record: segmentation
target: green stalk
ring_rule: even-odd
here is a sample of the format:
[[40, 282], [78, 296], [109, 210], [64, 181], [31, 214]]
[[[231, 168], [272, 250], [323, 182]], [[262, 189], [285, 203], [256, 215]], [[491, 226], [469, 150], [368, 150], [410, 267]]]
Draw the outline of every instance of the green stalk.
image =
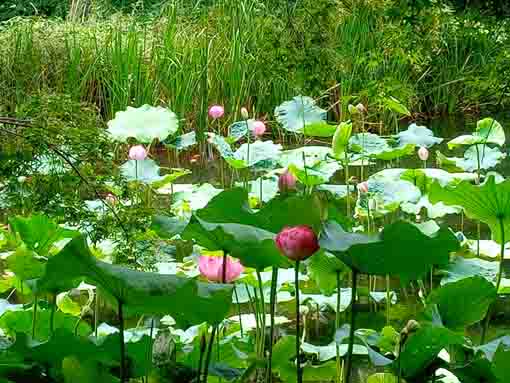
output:
[[56, 294], [53, 294], [51, 298], [51, 303], [50, 322], [50, 337], [53, 335], [54, 331], [54, 318], [57, 304], [56, 303]]
[[127, 382], [126, 372], [125, 367], [126, 367], [125, 358], [125, 354], [124, 331], [124, 324], [123, 307], [123, 303], [118, 299], [118, 313], [120, 340], [119, 339], [120, 347], [120, 382], [123, 383]]
[[217, 331], [218, 327], [218, 325], [214, 325], [212, 329], [211, 335], [209, 341], [206, 358], [205, 362], [204, 371], [203, 383], [207, 383], [208, 378], [209, 366], [211, 358], [215, 335]]
[[266, 383], [272, 383], [272, 359], [274, 338], [275, 322], [276, 301], [277, 289], [278, 271], [278, 267], [274, 266], [272, 269], [271, 290], [270, 295], [270, 337], [268, 355], [268, 359], [266, 375]]
[[[481, 169], [481, 165], [479, 149], [478, 145], [475, 145], [477, 157], [477, 178], [476, 182], [478, 186], [480, 183]], [[479, 219], [477, 222], [477, 256], [479, 259], [480, 255], [480, 246], [481, 226]]]
[[388, 275], [386, 275], [386, 311], [387, 325], [389, 325], [390, 319], [390, 309], [391, 305], [390, 282], [390, 276]]
[[[500, 262], [496, 285], [496, 291], [498, 294], [503, 274], [504, 257], [505, 243], [505, 235], [503, 218], [498, 216], [498, 220], [500, 224], [500, 233], [501, 237], [500, 252]], [[484, 344], [489, 325], [491, 320], [493, 304], [488, 310], [485, 320], [482, 332], [481, 339], [481, 343], [479, 344]]]
[[300, 362], [300, 316], [299, 293], [299, 265], [300, 261], [298, 259], [295, 263], [295, 287], [296, 309], [296, 363], [297, 383], [302, 383], [302, 370]]
[[261, 322], [261, 343], [260, 350], [262, 358], [264, 356], [265, 342], [266, 315], [265, 312], [265, 302], [264, 297], [262, 280], [261, 275], [259, 270], [256, 271], [257, 277], [259, 290], [260, 294], [260, 298], [261, 314], [262, 315]]
[[150, 367], [147, 371], [145, 379], [147, 383], [148, 381], [149, 383], [149, 374], [152, 367], [152, 363], [153, 345], [153, 335], [155, 322], [153, 317], [151, 319], [150, 336], [149, 340], [150, 344], [149, 345], [147, 358], [147, 362]]
[[347, 197], [346, 201], [347, 205], [347, 217], [351, 216], [350, 202], [349, 183], [349, 169], [348, 154], [346, 149], [345, 152], [345, 162], [344, 167], [345, 181], [347, 192]]
[[352, 358], [354, 341], [355, 331], [355, 319], [356, 311], [355, 304], [356, 300], [357, 280], [357, 271], [353, 269], [352, 272], [352, 299], [351, 308], [350, 327], [348, 349], [346, 359], [346, 375], [345, 382], [350, 383], [350, 379], [352, 371]]
[[32, 338], [35, 339], [36, 331], [36, 322], [37, 316], [38, 300], [38, 296], [36, 295], [35, 294], [33, 307], [32, 324]]
[[[340, 319], [341, 297], [340, 275], [340, 271], [337, 271], [336, 274], [337, 296], [336, 308], [335, 323], [335, 328], [337, 331], [340, 327]], [[339, 345], [336, 343], [336, 379], [337, 383], [342, 383], [342, 374], [341, 361]]]
[[234, 291], [234, 293], [238, 309], [239, 322], [240, 328], [241, 338], [243, 338], [244, 337], [243, 332], [242, 318], [241, 307], [237, 291], [237, 286], [235, 286]]

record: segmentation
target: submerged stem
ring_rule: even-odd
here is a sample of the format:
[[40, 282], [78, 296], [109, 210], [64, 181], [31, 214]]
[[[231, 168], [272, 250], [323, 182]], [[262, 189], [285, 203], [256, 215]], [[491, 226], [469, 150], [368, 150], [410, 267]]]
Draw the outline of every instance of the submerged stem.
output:
[[125, 354], [124, 331], [124, 324], [123, 307], [123, 303], [118, 299], [118, 313], [119, 327], [119, 331], [120, 339], [119, 337], [120, 349], [120, 382], [123, 383], [127, 381], [125, 366]]
[[[335, 329], [337, 332], [340, 327], [340, 319], [341, 297], [340, 275], [340, 271], [337, 271], [336, 274], [337, 298], [336, 306], [335, 325]], [[342, 369], [341, 364], [340, 349], [338, 344], [336, 344], [336, 365], [337, 383], [342, 383]]]
[[272, 383], [272, 360], [274, 337], [275, 323], [276, 299], [277, 288], [278, 274], [278, 267], [273, 267], [272, 272], [271, 288], [270, 297], [270, 338], [269, 345], [268, 362], [266, 374], [266, 383]]
[[354, 341], [355, 331], [355, 320], [356, 310], [355, 305], [356, 301], [357, 279], [357, 271], [353, 269], [352, 272], [352, 299], [351, 308], [350, 327], [348, 348], [346, 360], [346, 377], [345, 382], [350, 383], [350, 379], [352, 371], [352, 358]]
[[299, 291], [299, 260], [295, 262], [295, 287], [296, 309], [296, 363], [297, 383], [302, 383], [302, 372], [300, 360], [300, 314]]

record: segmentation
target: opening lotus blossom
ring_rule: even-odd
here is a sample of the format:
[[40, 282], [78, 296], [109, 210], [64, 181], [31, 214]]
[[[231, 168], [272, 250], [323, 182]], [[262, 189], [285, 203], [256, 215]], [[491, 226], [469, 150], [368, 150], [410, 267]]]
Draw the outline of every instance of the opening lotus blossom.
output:
[[284, 228], [276, 237], [275, 240], [276, 245], [282, 254], [295, 261], [300, 261], [309, 257], [319, 250], [318, 238], [312, 229], [308, 226], [304, 225]]
[[264, 123], [264, 122], [258, 120], [253, 123], [253, 132], [254, 136], [258, 137], [262, 136], [265, 132], [266, 130], [266, 126]]
[[245, 120], [247, 120], [249, 117], [249, 113], [247, 109], [248, 108], [242, 107], [241, 110], [241, 117]]
[[427, 160], [429, 157], [429, 152], [427, 148], [425, 147], [420, 147], [420, 149], [418, 151], [418, 157], [423, 161], [427, 161]]
[[224, 110], [223, 106], [219, 105], [214, 105], [209, 108], [209, 116], [213, 119], [218, 119], [224, 116]]
[[297, 180], [295, 176], [287, 169], [286, 169], [284, 173], [283, 173], [279, 176], [278, 183], [279, 191], [282, 193], [288, 193], [288, 192], [296, 189], [296, 184]]
[[360, 193], [365, 194], [363, 193], [368, 193], [369, 189], [369, 186], [367, 181], [363, 181], [365, 182], [358, 183], [357, 188]]
[[129, 151], [129, 159], [134, 160], [141, 161], [146, 159], [147, 157], [147, 152], [143, 145], [137, 145], [136, 146], [132, 146]]
[[240, 261], [229, 256], [225, 257], [209, 256], [199, 256], [199, 270], [202, 275], [210, 281], [215, 282], [223, 282], [223, 263], [226, 258], [226, 265], [225, 282], [230, 283], [238, 278], [242, 273], [245, 270]]

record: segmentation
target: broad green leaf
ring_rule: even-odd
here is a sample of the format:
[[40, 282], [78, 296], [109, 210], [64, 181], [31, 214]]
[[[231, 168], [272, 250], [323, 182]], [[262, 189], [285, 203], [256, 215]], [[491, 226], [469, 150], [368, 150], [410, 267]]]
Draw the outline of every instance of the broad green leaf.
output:
[[453, 205], [462, 206], [467, 216], [472, 219], [481, 221], [488, 225], [495, 241], [501, 243], [503, 239], [506, 244], [510, 239], [510, 179], [496, 185], [494, 176], [490, 176], [484, 184], [480, 186], [476, 186], [464, 181], [460, 183], [455, 187], [442, 187], [437, 183], [432, 184], [429, 193], [429, 198], [432, 203], [436, 203], [440, 201], [447, 205]]
[[[309, 343], [303, 342], [301, 346], [301, 350], [305, 353], [314, 355], [320, 362], [324, 362], [336, 358], [337, 343], [334, 341], [327, 345], [321, 346], [313, 345]], [[368, 355], [367, 348], [359, 344], [355, 344], [353, 348], [353, 355], [366, 356]], [[342, 344], [338, 346], [339, 356], [343, 357], [347, 354], [348, 348], [348, 344]]]
[[403, 146], [409, 144], [429, 148], [436, 144], [440, 144], [443, 140], [442, 138], [435, 137], [433, 132], [429, 129], [424, 126], [419, 126], [414, 123], [409, 126], [407, 130], [399, 132], [397, 136], [400, 146]]
[[25, 244], [28, 249], [33, 251], [40, 256], [47, 256], [55, 242], [67, 238], [71, 238], [77, 235], [78, 232], [66, 229], [58, 225], [53, 221], [47, 217], [42, 215], [33, 215], [28, 217], [23, 217], [17, 216], [9, 219], [9, 224], [14, 234]]
[[[334, 295], [328, 296], [321, 294], [308, 294], [302, 293], [300, 296], [302, 302], [306, 302], [310, 301], [320, 306], [318, 307], [326, 307], [334, 312], [338, 311], [337, 310], [337, 300], [336, 291], [334, 291]], [[340, 293], [340, 312], [344, 312], [350, 307], [352, 300], [352, 288], [341, 288]]]
[[372, 237], [344, 232], [339, 226], [329, 223], [323, 232], [320, 239], [321, 248], [335, 253], [341, 260], [352, 268], [362, 273], [374, 275], [390, 275], [399, 276], [403, 282], [420, 278], [428, 271], [432, 265], [444, 265], [448, 263], [449, 253], [458, 249], [459, 244], [453, 233], [448, 229], [442, 228], [432, 236], [425, 235], [414, 225], [402, 221], [398, 221], [385, 227], [378, 237]]
[[303, 96], [295, 96], [291, 101], [286, 101], [276, 108], [274, 112], [277, 122], [279, 122], [285, 130], [297, 133], [303, 133], [305, 126], [322, 121], [326, 119], [326, 111], [318, 107], [315, 102], [311, 97]]
[[126, 142], [130, 138], [134, 138], [139, 142], [146, 143], [150, 143], [155, 139], [163, 142], [167, 137], [176, 133], [178, 129], [178, 120], [176, 115], [169, 109], [161, 107], [153, 107], [148, 105], [144, 105], [138, 108], [129, 107], [124, 111], [117, 112], [114, 119], [108, 122], [108, 132], [114, 141]]
[[414, 377], [422, 372], [434, 361], [441, 350], [451, 345], [462, 345], [464, 341], [464, 337], [462, 335], [455, 333], [448, 329], [443, 327], [436, 327], [428, 325], [421, 327], [418, 331], [410, 336], [404, 346], [400, 355], [400, 364], [402, 371], [403, 378], [409, 378]]
[[88, 383], [92, 382], [111, 383], [117, 383], [118, 379], [109, 374], [108, 370], [97, 363], [93, 361], [81, 361], [77, 358], [72, 356], [63, 359], [62, 364], [62, 374], [64, 377], [64, 383]]
[[308, 265], [308, 272], [311, 279], [315, 281], [322, 293], [328, 295], [332, 295], [337, 288], [337, 273], [340, 273], [341, 278], [343, 278], [345, 273], [348, 269], [340, 260], [331, 253], [320, 251], [308, 260], [307, 267]]
[[319, 122], [314, 122], [305, 125], [304, 131], [304, 135], [308, 136], [319, 137], [333, 137], [337, 128], [335, 124], [330, 124], [325, 121], [317, 121]]
[[229, 128], [228, 136], [226, 139], [228, 143], [232, 144], [240, 140], [246, 136], [248, 132], [253, 130], [253, 125], [255, 121], [254, 119], [249, 119], [246, 121], [238, 121], [233, 123]]
[[442, 285], [458, 281], [475, 276], [480, 276], [484, 278], [495, 285], [498, 272], [498, 263], [475, 258], [468, 259], [458, 256], [456, 256], [453, 261], [449, 263], [445, 270], [446, 274], [441, 281]]
[[406, 201], [401, 204], [401, 207], [404, 212], [417, 215], [424, 209], [426, 210], [426, 213], [429, 218], [434, 219], [443, 217], [449, 214], [459, 214], [462, 209], [458, 206], [448, 206], [440, 202], [434, 204], [430, 203], [427, 195], [423, 195], [416, 203]]
[[121, 174], [129, 181], [135, 181], [147, 184], [151, 184], [155, 187], [161, 187], [168, 183], [172, 183], [176, 179], [182, 176], [190, 173], [190, 171], [186, 169], [172, 169], [172, 173], [165, 175], [160, 175], [160, 168], [153, 159], [146, 159], [141, 161], [133, 160], [129, 160], [120, 166]]
[[392, 96], [387, 96], [389, 97], [384, 97], [384, 102], [385, 106], [393, 112], [399, 114], [406, 116], [410, 116], [411, 114], [409, 110], [407, 108], [401, 101], [396, 98]]
[[169, 147], [173, 147], [177, 150], [185, 150], [192, 147], [197, 144], [196, 137], [196, 133], [197, 132], [193, 131], [176, 137], [172, 140], [169, 142], [164, 143]]
[[510, 370], [509, 366], [510, 362], [510, 347], [505, 346], [504, 344], [500, 344], [494, 356], [493, 363], [493, 371], [495, 375], [499, 380], [501, 382], [510, 382]]
[[390, 146], [387, 140], [373, 133], [359, 133], [352, 136], [349, 141], [350, 148], [353, 152], [360, 153], [365, 156], [373, 159], [390, 160], [412, 154], [414, 153], [414, 144], [406, 144], [402, 146]]
[[24, 246], [20, 246], [16, 251], [7, 257], [6, 262], [7, 268], [14, 273], [19, 278], [25, 281], [40, 277], [44, 273], [45, 265], [45, 260], [38, 257], [36, 253], [28, 249]]
[[485, 145], [479, 144], [468, 147], [463, 158], [453, 157], [447, 157], [437, 151], [437, 159], [439, 166], [450, 171], [464, 171], [471, 172], [476, 171], [479, 167], [483, 170], [492, 168], [498, 165], [507, 156], [498, 148], [491, 148]]
[[210, 323], [218, 323], [227, 315], [231, 303], [232, 287], [227, 285], [202, 283], [195, 280], [173, 275], [165, 275], [136, 271], [117, 265], [113, 265], [99, 261], [92, 256], [84, 238], [80, 236], [75, 238], [59, 253], [48, 261], [44, 276], [37, 281], [35, 285], [38, 291], [50, 291], [54, 293], [69, 289], [77, 280], [85, 278], [95, 284], [100, 286], [114, 298], [123, 303], [129, 312], [144, 314], [170, 314], [179, 323], [197, 324], [206, 321]]
[[288, 168], [291, 173], [297, 178], [299, 182], [307, 186], [317, 186], [328, 182], [339, 169], [341, 169], [340, 165], [335, 161], [330, 161], [326, 162], [322, 162], [314, 167], [309, 167], [307, 166], [304, 170], [292, 164]]
[[56, 302], [58, 309], [64, 313], [72, 315], [76, 317], [80, 315], [82, 310], [81, 306], [77, 302], [73, 301], [68, 292], [64, 292], [57, 295]]
[[434, 291], [428, 296], [427, 300], [429, 304], [437, 304], [438, 309], [444, 325], [450, 329], [463, 331], [466, 326], [472, 325], [482, 320], [485, 316], [489, 307], [495, 300], [497, 296], [496, 290], [493, 284], [480, 276], [474, 276], [444, 285], [439, 289]]
[[333, 137], [332, 146], [332, 151], [334, 155], [337, 159], [343, 160], [345, 156], [345, 152], [346, 152], [348, 148], [349, 142], [352, 132], [352, 122], [348, 121], [349, 122], [341, 122], [336, 129]]
[[155, 231], [160, 237], [168, 239], [172, 238], [176, 235], [182, 233], [188, 224], [189, 223], [189, 219], [174, 216], [172, 217], [164, 215], [155, 215], [152, 219], [151, 229]]
[[234, 152], [233, 157], [224, 157], [228, 164], [236, 169], [240, 169], [257, 165], [263, 162], [274, 161], [278, 160], [282, 147], [280, 144], [275, 144], [271, 141], [262, 141], [258, 140], [249, 144], [247, 143], [242, 144], [240, 148]]
[[[368, 377], [366, 383], [398, 383], [398, 379], [395, 375], [388, 373], [377, 373]], [[403, 383], [406, 383], [401, 380], [399, 380]]]
[[283, 167], [288, 167], [293, 164], [296, 168], [304, 169], [306, 163], [306, 167], [313, 167], [323, 162], [327, 162], [329, 157], [333, 155], [330, 147], [322, 146], [305, 146], [297, 149], [287, 150], [282, 152], [278, 162]]
[[500, 123], [491, 118], [485, 118], [478, 121], [476, 129], [472, 135], [462, 135], [448, 142], [448, 147], [451, 149], [465, 145], [471, 146], [477, 144], [495, 144], [500, 146], [504, 145], [506, 139], [504, 130]]
[[192, 211], [204, 208], [211, 199], [217, 195], [222, 192], [222, 189], [218, 189], [210, 184], [206, 183], [201, 185], [189, 185], [181, 190], [175, 191], [172, 197], [172, 210], [178, 210], [185, 205]]

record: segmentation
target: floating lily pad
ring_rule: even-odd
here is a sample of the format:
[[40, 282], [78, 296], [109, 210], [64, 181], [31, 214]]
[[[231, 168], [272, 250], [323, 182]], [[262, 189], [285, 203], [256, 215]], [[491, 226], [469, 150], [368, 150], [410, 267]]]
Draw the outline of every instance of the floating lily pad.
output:
[[170, 183], [180, 177], [190, 173], [190, 171], [186, 169], [172, 169], [172, 173], [161, 176], [160, 173], [160, 168], [153, 159], [146, 159], [141, 161], [133, 160], [129, 160], [120, 166], [121, 174], [129, 181], [135, 181], [147, 184], [151, 184], [155, 187], [161, 187], [168, 183]]
[[167, 146], [169, 146], [173, 147], [178, 150], [185, 150], [190, 148], [197, 144], [196, 136], [196, 132], [193, 131], [179, 136], [167, 143]]
[[276, 119], [282, 126], [286, 130], [296, 133], [303, 133], [305, 126], [315, 123], [319, 123], [326, 119], [327, 112], [316, 105], [315, 101], [311, 97], [303, 96], [295, 96], [291, 101], [286, 101], [279, 106], [275, 108], [275, 115]]
[[153, 107], [148, 105], [144, 105], [138, 108], [128, 107], [125, 111], [117, 112], [114, 119], [108, 122], [108, 132], [115, 141], [126, 142], [129, 138], [133, 138], [142, 143], [151, 143], [155, 138], [163, 142], [167, 137], [176, 133], [178, 129], [178, 120], [176, 115], [171, 110], [161, 107]]
[[444, 217], [445, 215], [452, 214], [459, 214], [462, 209], [460, 206], [448, 206], [444, 204], [440, 201], [435, 204], [430, 203], [427, 195], [420, 198], [416, 203], [410, 202], [405, 202], [401, 204], [401, 207], [404, 212], [417, 215], [420, 214], [421, 210], [424, 209], [427, 211], [427, 216], [432, 219]]
[[467, 278], [475, 276], [481, 276], [495, 285], [498, 272], [498, 264], [495, 262], [487, 261], [475, 258], [468, 259], [458, 256], [445, 268], [446, 275], [441, 279], [441, 285], [454, 282]]
[[401, 146], [391, 146], [388, 141], [376, 134], [370, 133], [359, 133], [352, 136], [349, 141], [349, 144], [352, 151], [359, 153], [370, 158], [385, 160], [390, 160], [409, 155], [414, 153], [414, 144], [405, 144]]

